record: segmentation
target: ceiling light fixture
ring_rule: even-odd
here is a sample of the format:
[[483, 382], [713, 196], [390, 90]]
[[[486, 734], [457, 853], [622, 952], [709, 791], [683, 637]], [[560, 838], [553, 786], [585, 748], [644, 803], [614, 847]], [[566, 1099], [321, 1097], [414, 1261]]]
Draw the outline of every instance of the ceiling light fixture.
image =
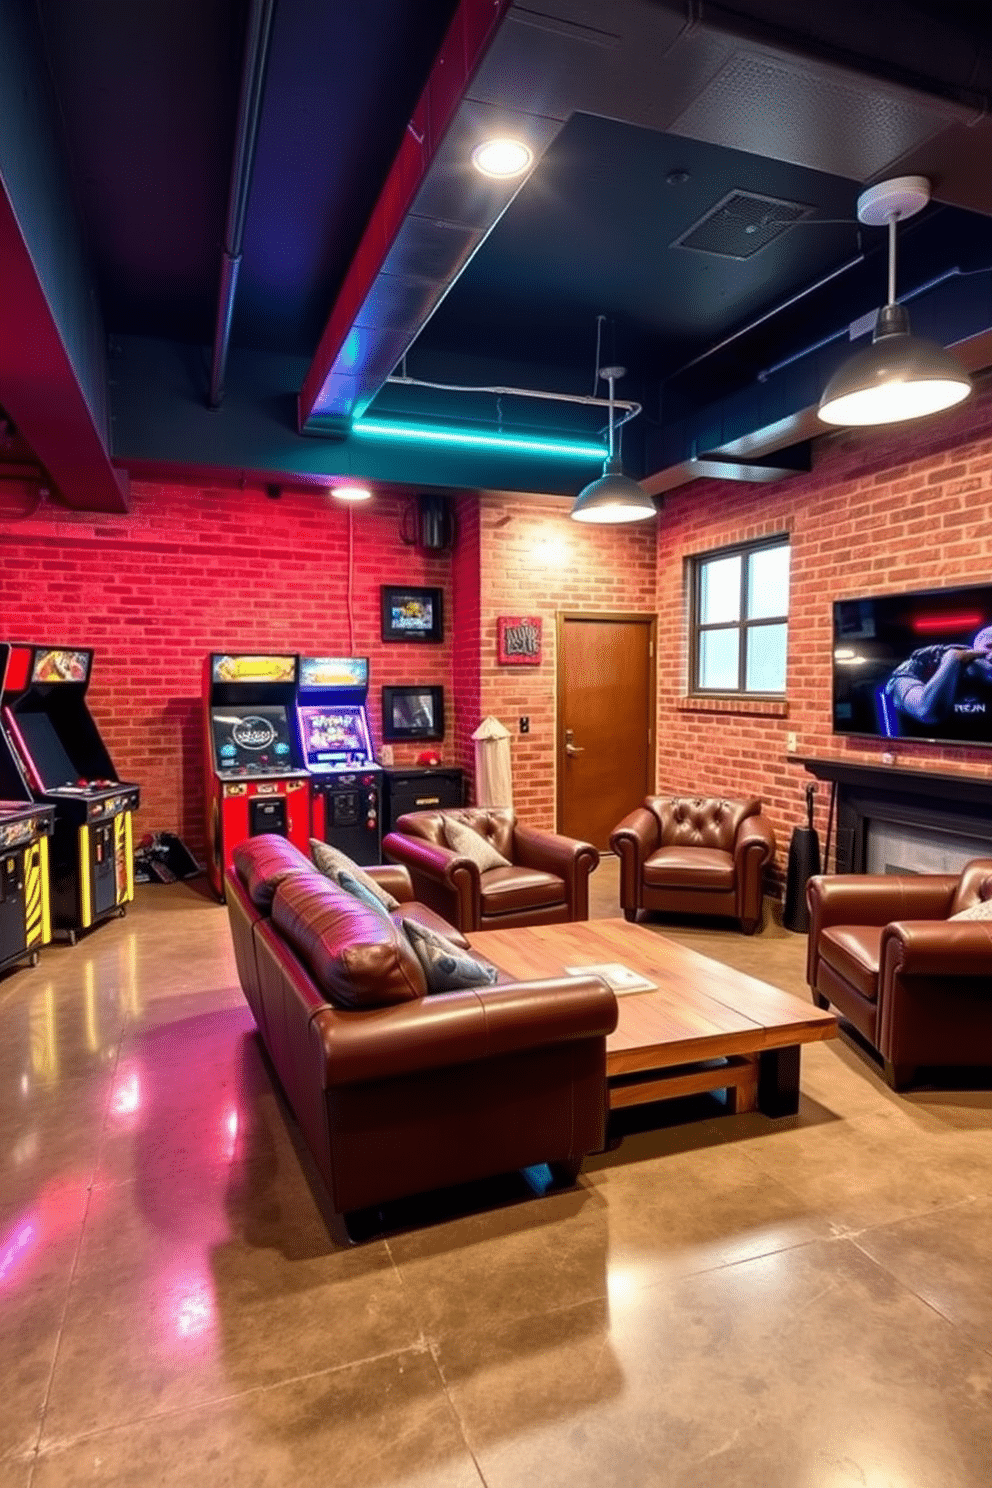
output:
[[335, 499], [343, 502], [356, 503], [367, 501], [371, 499], [373, 494], [370, 488], [359, 484], [344, 484], [330, 488], [330, 493]]
[[588, 523], [611, 524], [639, 521], [655, 516], [657, 511], [653, 498], [634, 481], [624, 475], [620, 458], [614, 451], [614, 381], [624, 375], [626, 369], [618, 365], [599, 369], [599, 376], [605, 379], [609, 386], [609, 446], [602, 477], [584, 487], [576, 497], [569, 515], [574, 520]]
[[923, 417], [951, 407], [964, 400], [971, 391], [971, 379], [954, 357], [940, 344], [911, 335], [907, 311], [896, 302], [896, 223], [921, 211], [930, 200], [929, 181], [923, 176], [907, 176], [880, 183], [866, 190], [858, 199], [858, 220], [867, 225], [888, 225], [889, 241], [888, 270], [888, 302], [879, 310], [871, 345], [846, 361], [830, 380], [820, 400], [818, 415], [823, 422], [843, 426], [883, 425]]
[[515, 454], [550, 455], [587, 461], [602, 458], [602, 445], [589, 443], [521, 436], [493, 435], [429, 426], [364, 418], [353, 423], [352, 433], [358, 437], [483, 449]]
[[533, 159], [533, 152], [524, 142], [508, 138], [496, 138], [480, 144], [472, 152], [472, 163], [481, 174], [493, 179], [512, 179], [528, 169]]

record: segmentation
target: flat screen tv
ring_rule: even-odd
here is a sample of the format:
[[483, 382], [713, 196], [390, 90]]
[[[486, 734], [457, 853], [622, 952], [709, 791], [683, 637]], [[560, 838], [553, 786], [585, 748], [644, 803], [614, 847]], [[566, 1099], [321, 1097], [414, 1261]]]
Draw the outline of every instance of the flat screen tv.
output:
[[835, 733], [992, 746], [992, 585], [991, 584], [835, 601], [833, 609], [833, 726]]

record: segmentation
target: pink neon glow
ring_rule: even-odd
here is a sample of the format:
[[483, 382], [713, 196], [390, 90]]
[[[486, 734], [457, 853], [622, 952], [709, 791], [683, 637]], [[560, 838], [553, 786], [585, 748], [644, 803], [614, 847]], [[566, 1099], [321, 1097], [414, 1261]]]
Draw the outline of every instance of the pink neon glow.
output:
[[982, 625], [985, 617], [977, 613], [963, 612], [956, 614], [949, 614], [933, 617], [927, 616], [914, 618], [912, 622], [913, 630], [920, 633], [944, 632], [949, 629], [967, 631], [976, 629]]
[[124, 1082], [116, 1088], [111, 1100], [111, 1112], [116, 1116], [126, 1116], [134, 1113], [139, 1109], [141, 1102], [140, 1086], [137, 1073], [131, 1073]]
[[232, 1161], [235, 1154], [239, 1123], [237, 1111], [233, 1108], [225, 1114], [223, 1125], [226, 1135], [222, 1156], [228, 1161]]
[[0, 1249], [0, 1286], [8, 1280], [18, 1261], [36, 1240], [38, 1235], [36, 1225], [31, 1221], [25, 1221], [17, 1229], [12, 1236]]

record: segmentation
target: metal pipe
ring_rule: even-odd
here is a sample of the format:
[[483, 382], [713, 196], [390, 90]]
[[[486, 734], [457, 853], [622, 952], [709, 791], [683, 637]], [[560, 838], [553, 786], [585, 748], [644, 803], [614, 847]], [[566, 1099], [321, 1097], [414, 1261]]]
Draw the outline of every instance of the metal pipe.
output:
[[[425, 388], [430, 390], [461, 393], [480, 393], [501, 396], [518, 396], [537, 400], [558, 401], [588, 406], [610, 407], [610, 400], [590, 395], [578, 395], [510, 386], [464, 385], [434, 382], [403, 375], [393, 374], [386, 379], [387, 383]], [[613, 407], [625, 409], [625, 417], [618, 422], [617, 428], [642, 412], [642, 405], [635, 401], [615, 400]]]
[[237, 283], [241, 262], [244, 230], [261, 110], [261, 104], [276, 0], [253, 0], [248, 17], [225, 231], [214, 336], [209, 401], [211, 408], [219, 408], [224, 392], [224, 381]]

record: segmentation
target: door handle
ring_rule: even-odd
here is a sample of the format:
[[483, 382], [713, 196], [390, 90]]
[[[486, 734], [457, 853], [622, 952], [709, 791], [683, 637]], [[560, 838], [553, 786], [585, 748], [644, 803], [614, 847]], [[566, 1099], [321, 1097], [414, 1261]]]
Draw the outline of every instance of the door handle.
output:
[[574, 745], [573, 741], [574, 733], [572, 729], [565, 730], [565, 751], [568, 756], [576, 756], [584, 752], [584, 747]]

